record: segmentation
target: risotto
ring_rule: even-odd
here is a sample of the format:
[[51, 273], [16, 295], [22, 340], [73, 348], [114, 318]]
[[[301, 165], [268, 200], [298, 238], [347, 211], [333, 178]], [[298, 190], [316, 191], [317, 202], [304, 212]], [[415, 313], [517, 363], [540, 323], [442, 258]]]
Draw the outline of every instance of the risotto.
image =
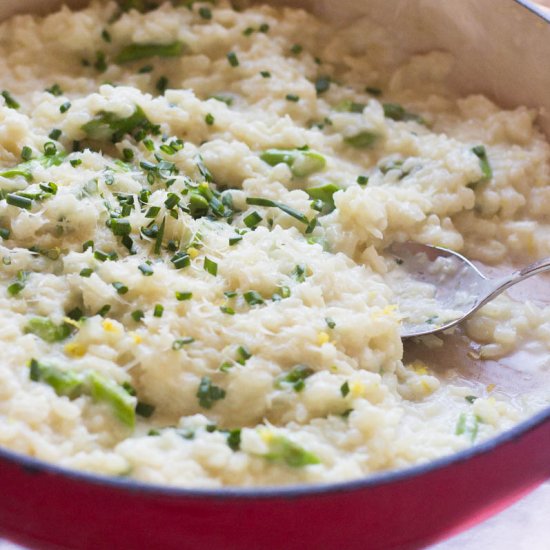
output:
[[[64, 9], [47, 17], [19, 16], [0, 24], [0, 291], [2, 359], [0, 366], [0, 446], [66, 467], [172, 485], [209, 487], [269, 485], [338, 481], [423, 462], [462, 449], [506, 429], [550, 402], [550, 393], [539, 390], [513, 397], [497, 386], [461, 376], [450, 360], [434, 367], [420, 360], [404, 360], [395, 287], [407, 291], [420, 315], [436, 319], [429, 288], [416, 288], [387, 249], [392, 243], [410, 240], [452, 248], [490, 266], [550, 255], [549, 146], [535, 125], [536, 111], [521, 107], [506, 112], [480, 95], [459, 98], [443, 84], [453, 60], [441, 51], [417, 56], [397, 66], [397, 47], [388, 33], [365, 20], [337, 28], [301, 10], [260, 6], [239, 10], [221, 2], [173, 2], [154, 8], [143, 2], [93, 2], [81, 12]], [[500, 297], [465, 325], [478, 357], [495, 358], [521, 352], [539, 354], [538, 371], [549, 368], [550, 308]], [[446, 341], [431, 336], [422, 344], [445, 349]]]

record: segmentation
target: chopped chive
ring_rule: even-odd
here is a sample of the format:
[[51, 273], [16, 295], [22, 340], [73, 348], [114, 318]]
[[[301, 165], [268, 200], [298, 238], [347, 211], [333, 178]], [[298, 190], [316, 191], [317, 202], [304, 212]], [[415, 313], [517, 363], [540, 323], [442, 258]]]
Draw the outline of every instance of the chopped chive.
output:
[[193, 295], [192, 292], [186, 292], [176, 291], [175, 294], [176, 299], [179, 301], [186, 301], [191, 299]]
[[117, 255], [116, 252], [113, 252], [107, 253], [101, 250], [95, 250], [94, 253], [94, 258], [102, 262], [109, 260], [113, 261], [117, 259]]
[[191, 262], [190, 256], [187, 254], [183, 252], [177, 252], [170, 260], [176, 269], [181, 269], [189, 266]]
[[214, 116], [210, 113], [208, 113], [205, 117], [205, 121], [207, 125], [213, 125], [215, 121], [215, 120]]
[[203, 267], [205, 271], [214, 276], [216, 276], [218, 271], [218, 264], [212, 260], [207, 257], [205, 257]]
[[228, 431], [227, 436], [227, 444], [233, 451], [237, 451], [240, 449], [241, 439], [241, 429], [234, 429]]
[[260, 222], [264, 219], [262, 217], [258, 212], [254, 211], [252, 213], [247, 216], [243, 219], [243, 223], [249, 228], [251, 229], [255, 229]]
[[266, 33], [269, 31], [270, 27], [267, 23], [262, 23], [259, 28], [259, 32]]
[[20, 105], [7, 90], [3, 90], [0, 94], [4, 99], [7, 107], [13, 109], [19, 109]]
[[148, 264], [147, 263], [143, 263], [138, 266], [138, 268], [142, 273], [145, 276], [152, 276], [154, 272], [153, 268]]
[[264, 301], [261, 295], [256, 291], [248, 291], [243, 294], [243, 296], [246, 302], [250, 305], [259, 305], [264, 303]]
[[292, 217], [303, 223], [307, 224], [310, 222], [305, 215], [298, 211], [282, 203], [269, 199], [258, 197], [248, 197], [245, 202], [250, 205], [269, 207], [275, 207], [281, 210]]
[[350, 100], [343, 100], [336, 105], [335, 110], [342, 112], [349, 112], [358, 114], [362, 114], [367, 104], [354, 102]]
[[239, 235], [234, 237], [229, 238], [229, 246], [233, 246], [235, 245], [243, 239], [243, 237]]
[[140, 74], [144, 74], [153, 72], [154, 68], [152, 65], [146, 65], [142, 67], [138, 70], [139, 75]]
[[154, 142], [149, 138], [145, 138], [142, 143], [148, 151], [154, 151], [155, 145], [154, 147]]
[[340, 390], [343, 397], [345, 397], [349, 394], [350, 390], [348, 380], [341, 385]]
[[304, 282], [306, 277], [307, 267], [305, 264], [297, 264], [294, 269], [291, 273], [290, 276], [294, 278], [297, 282]]
[[212, 19], [212, 13], [210, 9], [206, 7], [202, 7], [200, 8], [199, 8], [198, 12], [201, 18], [208, 20]]
[[103, 317], [110, 311], [112, 305], [106, 304], [95, 314]]
[[473, 402], [479, 398], [477, 396], [469, 395], [465, 397], [465, 399], [469, 404], [475, 403]]
[[62, 133], [63, 132], [59, 129], [53, 129], [49, 134], [48, 136], [49, 138], [54, 140], [58, 140]]
[[84, 242], [82, 246], [82, 251], [84, 252], [89, 249], [94, 249], [94, 242], [93, 240], [89, 240], [85, 242]]
[[151, 206], [147, 211], [145, 215], [145, 217], [151, 219], [156, 217], [159, 213], [161, 209], [160, 207], [156, 206]]
[[232, 362], [227, 361], [223, 363], [222, 364], [219, 368], [220, 371], [226, 373], [234, 366]]
[[71, 103], [67, 101], [60, 106], [59, 109], [61, 113], [66, 113], [71, 107]]
[[177, 339], [173, 342], [172, 347], [173, 350], [179, 350], [184, 346], [192, 343], [195, 341], [194, 338], [190, 337], [185, 337], [183, 338]]
[[220, 308], [221, 312], [222, 312], [229, 315], [233, 315], [235, 314], [235, 310], [233, 308], [226, 306], [220, 306]]
[[261, 71], [260, 74], [263, 78], [271, 78], [271, 73], [268, 71]]
[[32, 207], [32, 199], [14, 193], [10, 193], [6, 195], [6, 200], [7, 204], [23, 209], [30, 210]]
[[368, 184], [369, 178], [366, 176], [361, 175], [357, 177], [357, 180], [356, 180], [359, 185], [364, 186]]
[[330, 87], [331, 81], [330, 77], [326, 76], [319, 76], [315, 82], [315, 88], [318, 95], [319, 95], [327, 91]]
[[131, 233], [131, 226], [129, 220], [121, 218], [112, 218], [111, 221], [111, 229], [114, 235], [119, 236], [127, 235]]
[[135, 322], [140, 322], [145, 316], [144, 312], [141, 310], [136, 310], [131, 313], [131, 316]]
[[32, 150], [29, 146], [24, 146], [21, 151], [21, 159], [26, 162], [30, 161], [32, 157]]
[[488, 181], [492, 178], [493, 173], [488, 159], [486, 150], [483, 145], [479, 145], [472, 148], [471, 151], [478, 157], [481, 170], [482, 170], [482, 177], [479, 181], [474, 183], [482, 183]]
[[334, 329], [336, 327], [336, 323], [335, 322], [332, 318], [326, 316], [325, 321], [327, 325], [330, 329]]
[[393, 103], [383, 103], [384, 117], [397, 121], [414, 121], [420, 124], [426, 124], [422, 116], [407, 111], [404, 107], [399, 104]]
[[161, 318], [163, 316], [164, 308], [161, 304], [156, 304], [154, 308], [153, 315], [153, 316], [157, 318]]
[[237, 56], [235, 52], [229, 52], [226, 57], [231, 67], [235, 67], [239, 66], [239, 61]]
[[5, 240], [9, 239], [10, 234], [10, 230], [6, 228], [0, 228], [0, 237]]
[[122, 153], [124, 161], [129, 162], [133, 160], [135, 156], [133, 149], [125, 148], [122, 150]]
[[71, 167], [76, 167], [82, 164], [82, 160], [80, 159], [74, 159], [70, 160]]
[[300, 54], [303, 50], [303, 48], [300, 44], [296, 44], [292, 46], [290, 50], [292, 54], [296, 55]]
[[96, 58], [94, 64], [94, 68], [101, 73], [105, 72], [107, 69], [107, 65], [105, 53], [101, 51], [97, 51], [96, 54]]
[[138, 401], [136, 405], [135, 412], [138, 415], [145, 418], [150, 418], [153, 414], [155, 410], [155, 406], [139, 401]]
[[291, 371], [276, 378], [275, 387], [282, 389], [285, 385], [289, 385], [297, 392], [301, 392], [305, 387], [305, 380], [309, 377], [314, 374], [314, 370], [306, 365], [300, 365], [295, 366]]
[[110, 33], [106, 30], [108, 29], [103, 29], [101, 33], [101, 36], [104, 41], [108, 43], [110, 43], [112, 39]]
[[253, 34], [254, 33], [254, 29], [252, 27], [248, 27], [241, 33], [245, 36], [249, 36]]
[[297, 95], [293, 94], [287, 94], [285, 97], [287, 101], [294, 102], [298, 102], [300, 99], [301, 98]]
[[382, 94], [382, 90], [380, 88], [368, 86], [365, 88], [365, 92], [369, 93], [371, 95], [375, 96], [379, 96]]
[[239, 346], [237, 349], [237, 363], [244, 365], [248, 359], [249, 359], [253, 356], [246, 346]]
[[159, 228], [155, 239], [155, 243], [153, 249], [154, 254], [160, 254], [163, 239], [165, 230], [166, 218], [165, 216]]
[[160, 76], [155, 85], [155, 88], [159, 91], [162, 96], [165, 92], [168, 87], [169, 83], [168, 77], [164, 76]]
[[113, 282], [112, 285], [120, 296], [127, 293], [129, 289], [128, 288], [124, 283], [120, 282]]
[[89, 278], [93, 272], [93, 269], [91, 268], [83, 268], [79, 273], [81, 277]]
[[209, 377], [205, 376], [201, 378], [196, 395], [199, 401], [199, 405], [204, 408], [208, 409], [212, 408], [216, 401], [223, 399], [226, 395], [226, 391], [218, 386], [214, 385]]
[[57, 83], [55, 83], [49, 88], [47, 88], [44, 90], [54, 96], [59, 96], [63, 95], [63, 91]]

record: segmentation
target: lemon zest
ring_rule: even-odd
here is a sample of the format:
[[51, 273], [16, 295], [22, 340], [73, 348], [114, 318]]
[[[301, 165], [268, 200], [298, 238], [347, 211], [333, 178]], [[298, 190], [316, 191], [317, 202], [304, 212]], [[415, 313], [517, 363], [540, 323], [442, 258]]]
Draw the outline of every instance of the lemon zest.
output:
[[329, 342], [330, 340], [328, 333], [322, 331], [318, 333], [317, 338], [317, 342], [319, 346], [321, 346]]
[[199, 252], [196, 248], [192, 247], [191, 247], [187, 249], [187, 252], [191, 259], [195, 259], [199, 254]]
[[74, 357], [81, 357], [85, 355], [87, 350], [86, 346], [84, 344], [77, 342], [69, 342], [64, 346], [64, 350], [66, 354]]

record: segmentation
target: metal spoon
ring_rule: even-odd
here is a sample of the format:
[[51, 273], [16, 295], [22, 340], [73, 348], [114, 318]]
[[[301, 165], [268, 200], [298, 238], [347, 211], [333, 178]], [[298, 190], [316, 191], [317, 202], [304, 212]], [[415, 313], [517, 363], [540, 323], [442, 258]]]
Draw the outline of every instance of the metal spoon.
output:
[[[393, 244], [389, 250], [397, 262], [406, 272], [407, 276], [421, 283], [426, 283], [435, 287], [434, 298], [439, 311], [452, 311], [452, 318], [444, 318], [438, 323], [433, 318], [423, 319], [413, 314], [408, 315], [405, 307], [400, 307], [400, 311], [403, 316], [401, 331], [402, 338], [407, 338], [440, 332], [457, 325], [513, 285], [529, 277], [550, 270], [550, 258], [544, 258], [506, 276], [495, 279], [489, 279], [474, 266], [468, 259], [449, 249], [410, 242]], [[406, 303], [406, 295], [396, 293], [399, 307]]]

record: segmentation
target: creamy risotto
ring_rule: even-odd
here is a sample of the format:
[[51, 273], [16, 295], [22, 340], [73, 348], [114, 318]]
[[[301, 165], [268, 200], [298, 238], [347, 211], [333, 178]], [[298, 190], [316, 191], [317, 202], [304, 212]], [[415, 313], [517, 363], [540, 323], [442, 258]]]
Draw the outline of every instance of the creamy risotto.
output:
[[[458, 98], [442, 84], [453, 59], [438, 52], [415, 57], [400, 66], [392, 37], [366, 20], [338, 29], [303, 11], [262, 6], [237, 11], [224, 1], [167, 3], [156, 9], [141, 2], [93, 2], [85, 11], [62, 10], [44, 18], [21, 15], [0, 25], [0, 227], [1, 289], [0, 442], [1, 446], [67, 467], [173, 485], [209, 487], [267, 485], [342, 480], [422, 462], [462, 449], [508, 428], [549, 402], [548, 391], [512, 398], [496, 386], [461, 378], [451, 363], [435, 370], [420, 360], [404, 361], [399, 312], [390, 281], [406, 286], [423, 316], [431, 293], [403, 278], [402, 268], [386, 250], [394, 242], [409, 240], [452, 248], [486, 264], [496, 265], [549, 255], [549, 146], [535, 126], [536, 112], [523, 107], [505, 112], [481, 95]], [[482, 358], [495, 358], [526, 349], [548, 359], [550, 342], [550, 309], [500, 298], [467, 323], [466, 330]], [[424, 344], [445, 347], [445, 341], [433, 337]]]

